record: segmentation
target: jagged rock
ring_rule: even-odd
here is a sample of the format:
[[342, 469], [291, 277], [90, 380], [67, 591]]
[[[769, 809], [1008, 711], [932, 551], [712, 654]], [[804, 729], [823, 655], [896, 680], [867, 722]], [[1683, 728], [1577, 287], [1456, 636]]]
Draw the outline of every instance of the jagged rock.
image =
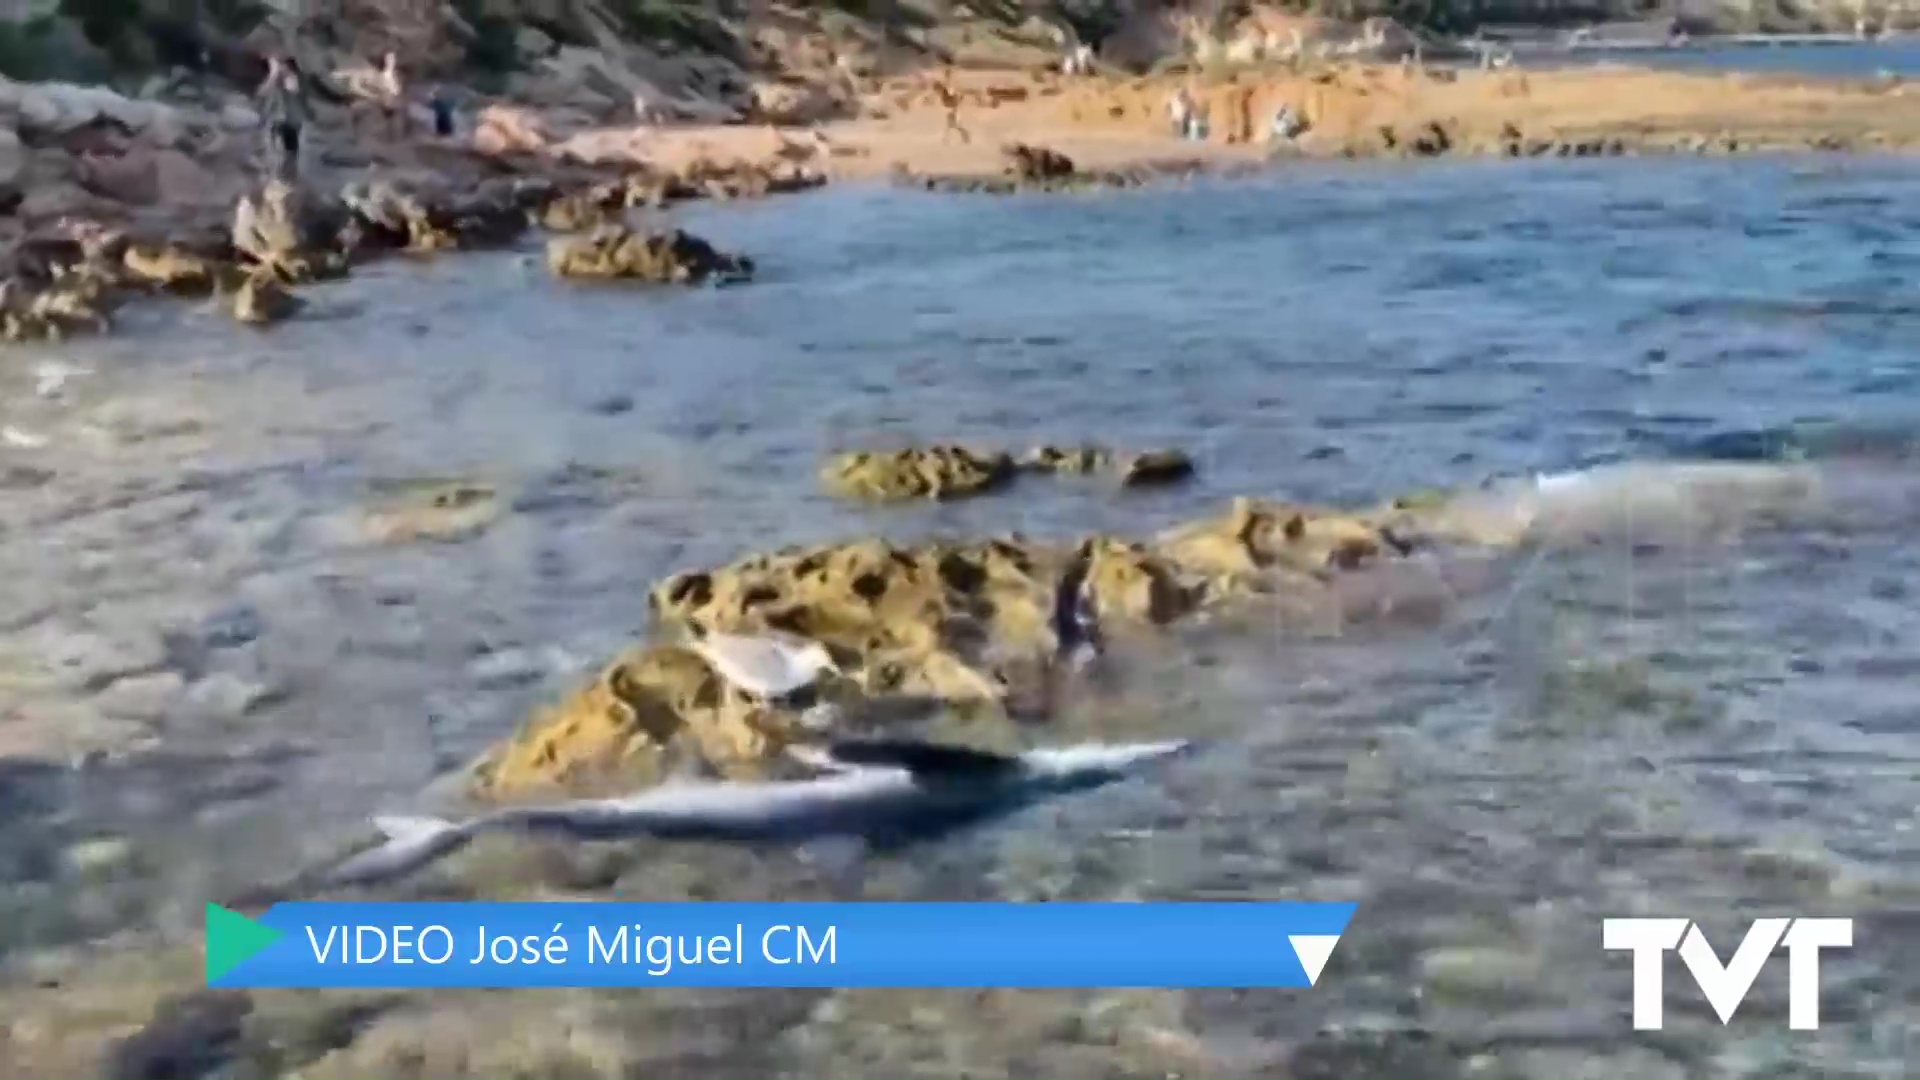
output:
[[104, 333], [110, 330], [113, 301], [110, 282], [98, 276], [77, 273], [64, 275], [58, 282], [37, 288], [16, 279], [0, 282], [0, 338], [13, 342], [62, 340], [78, 332]]
[[1021, 467], [1029, 471], [1062, 474], [1116, 473], [1122, 487], [1142, 487], [1176, 483], [1191, 478], [1195, 471], [1191, 457], [1177, 449], [1154, 450], [1133, 454], [1120, 454], [1105, 447], [1093, 446], [1069, 447], [1043, 446], [1034, 449], [1022, 458]]
[[583, 236], [555, 238], [548, 247], [548, 267], [562, 277], [623, 278], [659, 283], [688, 284], [711, 280], [729, 282], [750, 280], [754, 268], [750, 259], [721, 252], [697, 237], [678, 230], [666, 233], [641, 234], [622, 225], [604, 225]]
[[830, 492], [846, 497], [883, 501], [921, 498], [946, 499], [983, 494], [1005, 485], [1015, 477], [1013, 460], [1004, 453], [981, 454], [960, 446], [936, 446], [885, 452], [858, 452], [839, 455], [821, 469], [821, 481]]
[[527, 226], [529, 211], [548, 195], [545, 186], [517, 184], [513, 182], [483, 184], [465, 193], [423, 192], [388, 180], [350, 184], [342, 190], [341, 201], [348, 214], [346, 246], [357, 251], [399, 248], [421, 253], [466, 248], [490, 247], [512, 242]]
[[1044, 446], [1031, 450], [1017, 461], [1003, 451], [984, 451], [949, 445], [874, 452], [854, 452], [837, 455], [820, 469], [821, 484], [831, 495], [875, 501], [894, 501], [923, 498], [946, 499], [984, 494], [1002, 488], [1022, 472], [1086, 475], [1108, 472], [1125, 488], [1175, 483], [1190, 478], [1194, 470], [1190, 457], [1175, 448], [1125, 455], [1101, 446], [1062, 447]]
[[1415, 138], [1410, 146], [1410, 151], [1417, 156], [1438, 156], [1446, 154], [1452, 149], [1454, 141], [1447, 129], [1438, 122], [1429, 122], [1420, 135]]
[[[655, 623], [671, 638], [697, 631], [790, 634], [821, 642], [846, 673], [819, 693], [866, 716], [913, 715], [916, 702], [978, 720], [1014, 719], [1021, 680], [1050, 666], [1060, 645], [1054, 621], [1063, 589], [1084, 582], [1103, 630], [1110, 638], [1176, 624], [1203, 610], [1259, 598], [1282, 614], [1343, 619], [1342, 576], [1410, 552], [1385, 522], [1409, 511], [1393, 507], [1374, 514], [1239, 498], [1226, 512], [1139, 541], [1100, 535], [1074, 545], [1010, 536], [975, 542], [936, 541], [905, 546], [876, 538], [750, 555], [723, 567], [672, 574], [652, 588], [647, 601]], [[629, 651], [586, 687], [531, 719], [522, 732], [493, 751], [478, 778], [483, 792], [495, 797], [597, 777], [625, 787], [657, 779], [674, 746], [689, 746], [724, 774], [753, 774], [800, 730], [799, 705], [769, 706], [722, 684], [700, 660], [671, 644]], [[1087, 461], [1104, 470], [1118, 460], [1103, 451], [1037, 454], [1061, 468]], [[967, 461], [991, 474], [998, 459], [949, 451], [943, 456], [908, 456], [911, 475], [920, 461]]]
[[[1078, 564], [1108, 632], [1165, 625], [1191, 613], [1210, 596], [1207, 583], [1149, 545], [1101, 536], [1077, 546], [1036, 542], [1014, 536], [972, 543], [937, 542], [904, 547], [877, 539], [751, 556], [723, 568], [672, 575], [651, 590], [649, 608], [664, 628], [796, 634], [825, 644], [847, 675], [822, 691], [831, 701], [860, 704], [865, 715], [912, 715], [918, 703], [973, 717], [1007, 719], [1016, 711], [1016, 685], [1030, 672], [1044, 670], [1060, 645], [1052, 620], [1070, 567]], [[585, 688], [531, 719], [521, 733], [495, 750], [479, 774], [482, 789], [496, 796], [616, 773], [626, 785], [656, 777], [661, 759], [684, 732], [710, 765], [730, 774], [750, 773], [801, 730], [796, 709], [753, 701], [718, 680], [702, 663], [671, 644], [629, 652]]]
[[1274, 568], [1312, 574], [1354, 568], [1375, 559], [1403, 554], [1402, 545], [1376, 522], [1362, 515], [1329, 509], [1238, 498], [1225, 515], [1176, 528], [1159, 537], [1154, 547], [1181, 565], [1212, 577], [1256, 577]]
[[122, 257], [127, 276], [135, 283], [182, 296], [204, 296], [224, 288], [237, 288], [244, 273], [235, 263], [188, 251], [182, 247], [139, 244], [128, 245]]
[[228, 309], [235, 319], [244, 324], [262, 326], [282, 321], [298, 313], [306, 305], [304, 301], [287, 290], [278, 276], [264, 267], [248, 275], [230, 295]]
[[1082, 549], [1089, 561], [1087, 583], [1094, 596], [1099, 617], [1105, 622], [1128, 621], [1141, 624], [1165, 625], [1193, 611], [1207, 594], [1204, 579], [1147, 545], [1102, 536], [1087, 543]]
[[528, 792], [545, 788], [582, 789], [604, 781], [609, 788], [662, 779], [669, 750], [684, 738], [693, 740], [705, 761], [726, 763], [735, 771], [750, 770], [784, 743], [779, 717], [730, 690], [726, 683], [696, 654], [676, 647], [635, 648], [612, 663], [589, 686], [537, 714], [520, 732], [489, 755], [474, 777], [481, 792], [495, 794]]
[[826, 183], [825, 175], [798, 164], [779, 166], [742, 162], [726, 165], [701, 159], [691, 163], [676, 177], [669, 178], [667, 193], [670, 198], [707, 197], [719, 200], [763, 197], [773, 194], [791, 193], [819, 187]]
[[1120, 484], [1124, 487], [1145, 487], [1176, 483], [1189, 479], [1194, 475], [1195, 467], [1190, 457], [1182, 451], [1169, 449], [1139, 453], [1123, 461], [1120, 468]]
[[618, 223], [618, 211], [583, 192], [558, 198], [549, 203], [540, 211], [539, 224], [546, 229], [557, 232], [581, 232], [604, 225]]
[[1065, 447], [1048, 445], [1035, 448], [1022, 458], [1020, 465], [1027, 470], [1048, 473], [1085, 475], [1107, 470], [1113, 466], [1113, 454], [1109, 449], [1097, 446]]
[[840, 95], [819, 84], [801, 81], [789, 82], [763, 82], [752, 87], [750, 109], [753, 119], [758, 122], [783, 126], [799, 126], [819, 123], [845, 116], [850, 110], [849, 103]]
[[1003, 153], [1007, 157], [1009, 171], [1017, 180], [1027, 183], [1041, 183], [1065, 179], [1074, 175], [1077, 171], [1073, 161], [1063, 154], [1048, 148], [1016, 143], [1004, 148]]
[[325, 248], [329, 238], [314, 212], [313, 201], [296, 186], [273, 179], [257, 193], [245, 195], [236, 203], [233, 219], [231, 241], [236, 250], [260, 263], [274, 263], [284, 258]]

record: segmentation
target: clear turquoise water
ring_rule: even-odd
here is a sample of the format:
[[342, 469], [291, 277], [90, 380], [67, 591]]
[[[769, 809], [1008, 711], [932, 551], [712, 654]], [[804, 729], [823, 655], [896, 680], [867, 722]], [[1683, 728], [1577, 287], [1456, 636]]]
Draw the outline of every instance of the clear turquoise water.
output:
[[[333, 851], [375, 806], [399, 806], [641, 632], [646, 586], [665, 573], [784, 543], [872, 533], [1145, 531], [1251, 494], [1342, 501], [1618, 460], [1811, 457], [1843, 498], [1824, 512], [1710, 537], [1622, 510], [1595, 541], [1501, 561], [1439, 621], [1358, 625], [1337, 640], [1301, 641], [1256, 626], [1199, 633], [1140, 663], [1105, 730], [1199, 732], [1228, 746], [1162, 778], [1035, 811], [993, 831], [870, 867], [874, 897], [1358, 899], [1360, 917], [1312, 994], [1135, 994], [1119, 1034], [1091, 1020], [1103, 995], [708, 995], [595, 1002], [598, 1025], [658, 1025], [659, 1040], [605, 1068], [658, 1074], [1061, 1075], [1213, 1075], [1900, 1075], [1913, 1067], [1916, 741], [1912, 458], [1920, 362], [1920, 167], [1890, 160], [1758, 160], [1313, 166], [1253, 181], [1065, 198], [955, 198], [852, 188], [752, 206], [691, 210], [684, 224], [759, 261], [763, 280], [740, 290], [658, 293], [562, 286], [521, 255], [384, 265], [319, 294], [315, 316], [260, 336], [178, 309], [134, 314], [140, 333], [58, 350], [92, 370], [58, 400], [32, 396], [30, 355], [1, 367], [0, 421], [48, 437], [44, 450], [0, 449], [13, 484], [0, 537], [5, 668], [0, 876], [7, 958], [116, 932], [139, 947], [192, 940], [200, 905]], [[1676, 989], [1664, 1038], [1627, 1030], [1627, 967], [1599, 949], [1602, 916], [1638, 912], [1698, 916], [1720, 942], [1757, 914], [1857, 914], [1857, 948], [1828, 965], [1827, 1029], [1787, 1038], [1781, 963], [1726, 1028]], [[962, 505], [871, 510], [827, 501], [812, 476], [824, 452], [946, 438], [1018, 447], [1044, 440], [1188, 447], [1202, 466], [1193, 488], [1137, 497], [1054, 483]], [[806, 896], [819, 885], [793, 854], [631, 844], [592, 849], [513, 848], [514, 878], [642, 898]], [[519, 492], [514, 511], [475, 538], [443, 545], [365, 545], [343, 527], [385, 481], [469, 477]], [[93, 633], [185, 682], [180, 701], [160, 689], [21, 676]], [[70, 846], [100, 834], [134, 837], [141, 856], [107, 870], [75, 870]], [[240, 717], [203, 689], [217, 675], [278, 692]], [[476, 859], [430, 887], [486, 894], [496, 881]], [[79, 770], [62, 756], [89, 734], [119, 749]], [[530, 1015], [561, 999], [519, 996]]]

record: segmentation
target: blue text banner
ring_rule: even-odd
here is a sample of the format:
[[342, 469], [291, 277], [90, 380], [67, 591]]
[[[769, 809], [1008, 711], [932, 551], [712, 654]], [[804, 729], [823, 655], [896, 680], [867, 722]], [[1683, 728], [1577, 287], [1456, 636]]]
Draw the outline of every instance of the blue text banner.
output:
[[1308, 987], [1313, 985], [1356, 909], [1352, 903], [649, 903], [589, 902], [361, 903], [303, 902], [274, 905], [257, 919], [209, 905], [207, 975], [214, 987], [888, 987], [892, 988], [1079, 987]]

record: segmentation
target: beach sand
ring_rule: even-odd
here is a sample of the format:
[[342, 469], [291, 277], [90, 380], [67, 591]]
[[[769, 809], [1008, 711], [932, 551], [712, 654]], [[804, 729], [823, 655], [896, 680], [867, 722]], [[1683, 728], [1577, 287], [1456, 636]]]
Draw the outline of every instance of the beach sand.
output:
[[[1308, 73], [1248, 71], [1234, 75], [1070, 79], [1026, 72], [967, 72], [955, 81], [964, 98], [957, 117], [969, 140], [950, 135], [929, 76], [868, 93], [865, 116], [818, 125], [832, 151], [818, 162], [835, 179], [873, 178], [901, 168], [928, 174], [986, 175], [1002, 171], [1002, 146], [1017, 142], [1057, 149], [1091, 172], [1173, 161], [1231, 164], [1264, 160], [1272, 153], [1265, 127], [1280, 106], [1289, 103], [1313, 125], [1296, 149], [1307, 156], [1371, 156], [1394, 153], [1435, 123], [1449, 135], [1449, 152], [1502, 153], [1510, 141], [1539, 148], [1570, 142], [1618, 139], [1626, 150], [1853, 149], [1899, 150], [1920, 145], [1920, 111], [1909, 107], [1913, 89], [1898, 80], [1820, 81], [1786, 77], [1682, 73], [1609, 66], [1545, 71], [1424, 71], [1393, 65], [1347, 64]], [[793, 132], [764, 126], [698, 126], [660, 129], [644, 137], [655, 162], [676, 165], [699, 157], [756, 159], [778, 154], [783, 143], [801, 142]], [[1167, 102], [1184, 85], [1211, 117], [1210, 137], [1203, 142], [1175, 138], [1168, 129]], [[1383, 127], [1397, 134], [1391, 147], [1382, 136]]]

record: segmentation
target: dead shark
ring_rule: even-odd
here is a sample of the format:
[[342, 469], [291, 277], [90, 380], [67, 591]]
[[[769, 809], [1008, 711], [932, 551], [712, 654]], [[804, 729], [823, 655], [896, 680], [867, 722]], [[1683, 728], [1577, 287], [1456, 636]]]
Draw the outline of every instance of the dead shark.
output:
[[1083, 744], [1005, 755], [915, 741], [867, 740], [828, 743], [811, 757], [821, 775], [801, 780], [760, 783], [726, 782], [671, 782], [628, 797], [498, 809], [460, 822], [428, 817], [383, 816], [373, 820], [387, 842], [347, 859], [319, 876], [323, 885], [365, 885], [405, 875], [459, 849], [483, 832], [510, 831], [559, 834], [579, 839], [654, 838], [803, 844], [821, 840], [850, 840], [879, 847], [895, 847], [936, 837], [1016, 811], [1051, 797], [1105, 786], [1193, 747], [1187, 740], [1126, 744]]

